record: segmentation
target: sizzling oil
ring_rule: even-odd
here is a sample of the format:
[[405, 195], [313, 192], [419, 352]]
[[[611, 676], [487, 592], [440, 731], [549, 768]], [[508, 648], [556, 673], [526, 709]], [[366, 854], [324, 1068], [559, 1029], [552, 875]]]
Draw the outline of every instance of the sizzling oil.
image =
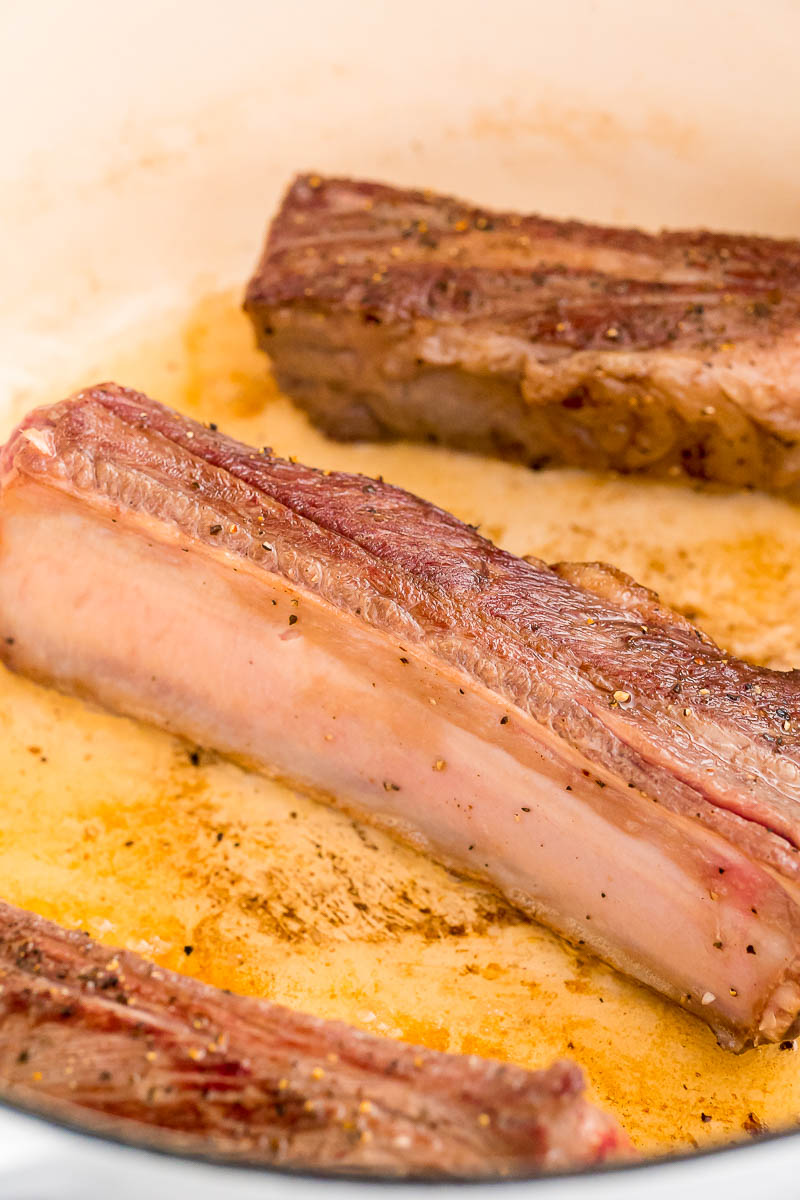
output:
[[[150, 728], [100, 712], [2, 672], [0, 678], [0, 878], [5, 898], [201, 979], [440, 1049], [493, 1055], [536, 1067], [567, 1053], [586, 1067], [594, 1097], [617, 1113], [642, 1150], [658, 1151], [705, 1144], [796, 1121], [800, 1112], [800, 1076], [794, 1049], [764, 1048], [736, 1058], [720, 1050], [702, 1024], [521, 918], [496, 896], [337, 813]], [[793, 600], [800, 590], [800, 509], [760, 495], [737, 496], [561, 471], [538, 473], [428, 447], [339, 445], [322, 438], [274, 389], [233, 294], [204, 299], [188, 320], [178, 317], [155, 335], [139, 333], [46, 395], [18, 397], [20, 409], [107, 377], [140, 389], [256, 445], [266, 444], [315, 465], [380, 474], [449, 508], [510, 550], [555, 559], [606, 559], [653, 587], [735, 653], [781, 668], [800, 662], [800, 631]]]

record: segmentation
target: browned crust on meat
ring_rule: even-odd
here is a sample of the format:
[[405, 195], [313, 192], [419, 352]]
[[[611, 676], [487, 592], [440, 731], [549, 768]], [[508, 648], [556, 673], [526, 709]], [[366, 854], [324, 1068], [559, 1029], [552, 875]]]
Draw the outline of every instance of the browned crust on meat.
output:
[[614, 1120], [586, 1103], [582, 1073], [574, 1063], [562, 1062], [538, 1073], [483, 1059], [443, 1054], [361, 1033], [343, 1024], [318, 1019], [260, 1000], [233, 995], [155, 966], [129, 951], [107, 949], [76, 933], [0, 902], [0, 1097], [134, 1141], [256, 1163], [339, 1172], [453, 1176], [514, 1175], [630, 1155], [630, 1144]]
[[[791, 880], [800, 880], [800, 673], [771, 671], [733, 658], [621, 573], [601, 565], [561, 565], [555, 570], [536, 559], [520, 560], [495, 546], [460, 521], [423, 500], [383, 482], [337, 472], [323, 472], [244, 446], [123, 387], [108, 383], [30, 416], [0, 453], [0, 476], [7, 484], [17, 472], [86, 471], [94, 456], [162, 474], [180, 501], [210, 505], [191, 536], [267, 565], [277, 552], [261, 546], [289, 544], [287, 563], [305, 579], [304, 560], [314, 564], [312, 577], [327, 579], [326, 599], [364, 620], [417, 642], [550, 728], [592, 762], [668, 807], [706, 824]], [[37, 429], [54, 438], [54, 458], [43, 457], [27, 435]], [[209, 535], [209, 512], [225, 516], [224, 529]], [[14, 645], [0, 640], [0, 657], [14, 667]], [[232, 483], [220, 493], [220, 468]], [[620, 690], [631, 698], [620, 706], [614, 697]], [[191, 455], [191, 471], [176, 453]]]
[[[343, 179], [300, 176], [292, 184], [272, 225], [262, 260], [247, 289], [248, 307], [299, 301], [373, 313], [391, 321], [424, 318], [500, 324], [519, 336], [569, 350], [686, 347], [714, 353], [723, 342], [747, 340], [765, 346], [784, 330], [797, 330], [800, 313], [800, 242], [703, 231], [669, 231], [656, 234], [484, 210], [435, 194]], [[573, 266], [559, 258], [590, 261], [604, 251], [610, 252], [606, 271]]]
[[[308, 175], [296, 178], [273, 222], [261, 261], [249, 284], [245, 302], [263, 347], [271, 354], [279, 383], [334, 437], [428, 437], [538, 465], [549, 462], [688, 475], [779, 491], [795, 488], [800, 470], [800, 242], [698, 231], [648, 233], [483, 210], [431, 193]], [[481, 379], [491, 399], [470, 419]], [[437, 420], [437, 391], [454, 395]], [[347, 365], [348, 348], [359, 362]]]
[[[243, 445], [123, 387], [107, 383], [29, 415], [0, 453], [0, 484], [12, 521], [17, 487], [53, 505], [84, 505], [102, 516], [154, 523], [169, 542], [220, 558], [226, 570], [265, 573], [341, 612], [344, 634], [351, 622], [395, 640], [411, 659], [475, 697], [512, 735], [525, 730], [571, 768], [581, 804], [604, 803], [628, 834], [637, 827], [636, 811], [649, 810], [654, 846], [663, 836], [680, 855], [721, 836], [742, 870], [734, 870], [723, 845], [701, 859], [698, 879], [701, 901], [725, 898], [748, 923], [762, 913], [782, 942], [777, 984], [764, 961], [764, 995], [744, 1017], [719, 1015], [712, 1005], [650, 970], [643, 978], [699, 1010], [729, 1046], [783, 1035], [796, 1018], [796, 900], [800, 866], [800, 687], [797, 674], [767, 671], [730, 658], [706, 636], [616, 569], [597, 564], [547, 566], [536, 559], [517, 560], [441, 509], [380, 480], [310, 468]], [[12, 668], [45, 675], [60, 656], [30, 661], [26, 656], [48, 617], [27, 628], [16, 596], [4, 609], [0, 656]], [[610, 936], [598, 939], [581, 927], [580, 934], [611, 961], [627, 967]], [[47, 675], [69, 691], [92, 687], [92, 670], [63, 678]], [[539, 915], [534, 896], [515, 885], [507, 894], [525, 910]], [[26, 571], [27, 541], [15, 543], [16, 568]], [[546, 917], [558, 929], [562, 915], [555, 907]], [[322, 769], [311, 785], [325, 784]]]

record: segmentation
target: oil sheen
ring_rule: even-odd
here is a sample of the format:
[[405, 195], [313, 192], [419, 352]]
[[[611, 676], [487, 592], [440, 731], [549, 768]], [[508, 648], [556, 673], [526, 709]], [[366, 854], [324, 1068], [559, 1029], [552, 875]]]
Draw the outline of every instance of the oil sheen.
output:
[[[522, 918], [492, 892], [459, 879], [394, 841], [288, 790], [161, 733], [17, 679], [0, 668], [0, 874], [4, 898], [203, 980], [439, 1049], [492, 1055], [535, 1067], [567, 1054], [585, 1067], [594, 1099], [616, 1112], [642, 1151], [658, 1152], [706, 1145], [794, 1123], [800, 1114], [800, 1074], [794, 1046], [764, 1048], [736, 1057], [720, 1050], [704, 1025]], [[608, 560], [656, 590], [733, 652], [776, 668], [800, 664], [800, 635], [795, 598], [800, 592], [800, 510], [774, 498], [560, 471], [537, 473], [432, 447], [341, 445], [322, 438], [274, 387], [233, 293], [215, 294], [153, 331], [136, 330], [73, 376], [17, 398], [15, 413], [109, 377], [139, 389], [243, 439], [318, 466], [379, 474], [449, 509], [513, 552], [555, 559]]]

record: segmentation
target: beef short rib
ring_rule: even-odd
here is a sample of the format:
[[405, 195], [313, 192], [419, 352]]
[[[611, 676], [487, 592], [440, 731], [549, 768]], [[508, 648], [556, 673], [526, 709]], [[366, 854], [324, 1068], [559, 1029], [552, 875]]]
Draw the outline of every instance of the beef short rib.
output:
[[614, 1120], [585, 1101], [582, 1073], [574, 1063], [560, 1062], [540, 1072], [479, 1058], [438, 1053], [366, 1034], [340, 1023], [313, 1018], [265, 1001], [233, 995], [152, 965], [135, 954], [99, 946], [87, 937], [0, 902], [0, 1098], [103, 1132], [166, 1149], [218, 1155], [264, 1164], [321, 1171], [462, 1177], [513, 1175], [587, 1165], [632, 1155], [630, 1144]]
[[734, 1047], [787, 1037], [800, 1010], [800, 678], [736, 661], [633, 581], [609, 567], [524, 561], [504, 552], [447, 513], [380, 480], [312, 469], [245, 446], [119, 386], [103, 385], [28, 416], [0, 453], [0, 656], [11, 668], [226, 753], [391, 831], [457, 870], [492, 883], [520, 908], [706, 1019], [724, 1044]]
[[477, 209], [448, 197], [351, 180], [301, 176], [292, 184], [274, 221], [244, 303], [281, 388], [302, 406], [325, 432], [340, 439], [402, 438], [436, 442], [538, 466], [549, 464], [699, 478], [799, 495], [800, 491], [800, 242], [694, 231], [654, 234]]

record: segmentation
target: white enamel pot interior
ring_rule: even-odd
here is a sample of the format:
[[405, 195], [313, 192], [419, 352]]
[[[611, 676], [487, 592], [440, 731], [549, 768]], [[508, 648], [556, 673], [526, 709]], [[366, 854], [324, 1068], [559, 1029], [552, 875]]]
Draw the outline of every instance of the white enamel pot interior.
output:
[[[19, 395], [88, 361], [98, 345], [207, 291], [245, 280], [269, 214], [292, 171], [309, 167], [434, 187], [494, 204], [610, 222], [708, 226], [800, 235], [800, 108], [796, 83], [800, 9], [792, 0], [773, 0], [765, 10], [743, 0], [675, 0], [646, 6], [629, 0], [493, 0], [411, 0], [367, 5], [358, 1], [140, 0], [135, 5], [96, 0], [6, 0], [0, 7], [0, 264], [0, 420], [5, 426]], [[129, 1149], [3, 1109], [0, 1113], [0, 1193], [10, 1199], [80, 1197], [306, 1197], [459, 1192], [459, 1187], [326, 1180], [231, 1169]], [[793, 1196], [800, 1152], [797, 1135], [681, 1161], [608, 1174], [475, 1187], [480, 1194], [624, 1200], [628, 1197]]]

